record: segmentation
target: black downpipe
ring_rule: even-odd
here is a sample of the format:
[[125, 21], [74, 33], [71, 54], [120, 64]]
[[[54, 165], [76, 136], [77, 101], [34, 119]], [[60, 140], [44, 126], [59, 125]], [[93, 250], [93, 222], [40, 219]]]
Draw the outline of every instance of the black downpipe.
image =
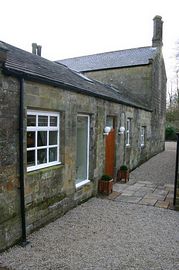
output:
[[19, 79], [20, 83], [20, 97], [19, 116], [19, 156], [20, 174], [20, 201], [21, 219], [22, 232], [21, 241], [21, 245], [24, 246], [27, 244], [26, 231], [26, 227], [25, 208], [25, 201], [24, 182], [24, 149], [23, 145], [24, 139], [24, 79], [22, 78]]
[[179, 133], [175, 134], [177, 135], [177, 144], [176, 157], [176, 161], [175, 174], [175, 178], [174, 191], [174, 195], [173, 204], [175, 207], [176, 203], [176, 197], [177, 183], [178, 174], [179, 160]]

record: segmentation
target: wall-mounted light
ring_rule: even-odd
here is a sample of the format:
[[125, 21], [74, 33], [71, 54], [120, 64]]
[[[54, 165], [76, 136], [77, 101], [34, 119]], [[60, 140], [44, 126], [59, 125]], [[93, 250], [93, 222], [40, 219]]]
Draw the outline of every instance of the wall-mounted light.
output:
[[125, 127], [121, 126], [119, 130], [118, 134], [123, 135], [125, 131]]
[[104, 133], [102, 134], [107, 136], [112, 129], [112, 127], [107, 126], [104, 128]]

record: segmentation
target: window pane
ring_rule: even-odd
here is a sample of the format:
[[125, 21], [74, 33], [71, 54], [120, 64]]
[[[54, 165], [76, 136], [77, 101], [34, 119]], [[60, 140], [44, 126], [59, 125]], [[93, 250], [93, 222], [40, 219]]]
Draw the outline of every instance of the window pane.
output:
[[76, 167], [77, 165], [77, 175], [76, 184], [79, 183], [84, 180], [88, 179], [87, 170], [88, 170], [87, 165], [88, 167], [88, 142], [88, 119], [87, 117], [79, 116], [77, 119], [77, 159], [76, 163], [77, 161]]
[[47, 131], [38, 131], [37, 146], [46, 146], [47, 144]]
[[27, 126], [36, 126], [36, 115], [27, 115]]
[[50, 131], [49, 134], [49, 145], [56, 145], [57, 143], [57, 131]]
[[35, 147], [35, 132], [27, 132], [27, 148], [34, 147]]
[[141, 146], [144, 146], [145, 140], [145, 128], [143, 127], [141, 127]]
[[53, 147], [55, 148], [49, 148], [49, 162], [57, 161], [57, 147]]
[[110, 116], [107, 116], [106, 121], [106, 126], [108, 126], [114, 128], [114, 118]]
[[31, 150], [33, 151], [27, 151], [27, 164], [28, 168], [30, 166], [35, 166], [35, 150]]
[[127, 130], [130, 130], [130, 119], [128, 119], [127, 122]]
[[47, 149], [39, 149], [37, 152], [37, 162], [38, 164], [42, 164], [47, 162]]
[[57, 126], [57, 117], [55, 116], [50, 116], [50, 126]]
[[38, 116], [38, 126], [48, 126], [48, 116]]

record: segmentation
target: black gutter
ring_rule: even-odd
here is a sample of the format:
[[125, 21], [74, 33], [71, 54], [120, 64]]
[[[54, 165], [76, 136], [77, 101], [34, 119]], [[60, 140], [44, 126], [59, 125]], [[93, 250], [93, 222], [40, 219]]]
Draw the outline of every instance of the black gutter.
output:
[[24, 149], [23, 145], [24, 139], [24, 80], [23, 78], [19, 78], [20, 88], [20, 96], [19, 115], [19, 159], [20, 179], [20, 200], [21, 220], [21, 226], [22, 230], [21, 243], [22, 246], [26, 246], [27, 242], [26, 231], [26, 226], [25, 207], [25, 200], [24, 181]]
[[174, 191], [174, 195], [173, 204], [175, 207], [176, 203], [176, 198], [177, 184], [178, 176], [179, 158], [179, 133], [176, 133], [177, 137], [177, 142], [176, 157], [176, 161], [175, 172], [175, 176]]

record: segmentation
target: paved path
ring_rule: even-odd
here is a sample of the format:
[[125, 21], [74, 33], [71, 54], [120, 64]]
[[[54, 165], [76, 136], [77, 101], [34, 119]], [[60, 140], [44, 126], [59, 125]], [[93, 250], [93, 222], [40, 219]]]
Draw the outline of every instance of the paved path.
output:
[[[162, 193], [157, 180], [149, 183], [148, 180], [143, 179], [138, 181], [134, 176], [137, 173], [135, 171], [130, 175], [133, 175], [128, 184], [116, 184], [115, 187], [125, 189], [121, 195], [112, 200], [108, 199], [94, 198], [70, 211], [64, 216], [35, 232], [28, 237], [30, 244], [23, 248], [19, 246], [14, 247], [8, 251], [0, 254], [0, 269], [4, 266], [11, 270], [179, 270], [179, 258], [178, 254], [179, 246], [179, 213], [173, 210], [155, 207], [148, 205], [138, 203], [131, 203], [120, 200], [128, 192], [128, 198], [132, 198], [134, 193], [141, 194], [134, 197], [140, 197], [142, 192], [148, 191], [159, 196], [168, 196]], [[171, 182], [164, 177], [159, 176], [163, 181], [160, 185], [170, 190]], [[155, 162], [157, 157], [165, 156], [166, 152], [155, 157]], [[145, 164], [138, 169], [143, 171]], [[154, 162], [150, 159], [149, 163]]]
[[174, 180], [175, 176], [174, 174], [175, 170], [176, 148], [176, 143], [171, 142], [167, 142], [165, 151], [155, 156], [132, 172], [131, 171], [130, 177], [130, 181], [126, 183], [122, 182], [115, 183], [113, 188], [114, 192], [107, 197], [110, 199], [121, 202], [134, 203], [159, 207], [162, 208], [168, 208], [173, 209]]
[[147, 181], [160, 185], [169, 184], [174, 184], [175, 172], [176, 149], [176, 143], [174, 142], [166, 142], [165, 147], [165, 151], [155, 156], [145, 163], [139, 167], [131, 173], [131, 178], [136, 180]]

